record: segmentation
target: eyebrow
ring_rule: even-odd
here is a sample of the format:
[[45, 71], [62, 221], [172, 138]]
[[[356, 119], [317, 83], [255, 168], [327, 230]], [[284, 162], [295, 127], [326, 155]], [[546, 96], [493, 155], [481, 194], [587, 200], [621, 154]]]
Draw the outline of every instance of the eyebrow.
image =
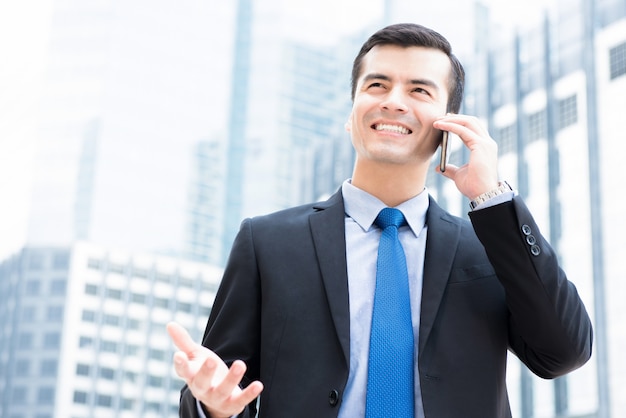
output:
[[[438, 91], [440, 87], [436, 83], [431, 80], [427, 79], [411, 79], [408, 84], [415, 85], [423, 85], [428, 86]], [[391, 78], [389, 76], [379, 73], [373, 73], [367, 74], [364, 78], [364, 82], [375, 80], [391, 81]]]

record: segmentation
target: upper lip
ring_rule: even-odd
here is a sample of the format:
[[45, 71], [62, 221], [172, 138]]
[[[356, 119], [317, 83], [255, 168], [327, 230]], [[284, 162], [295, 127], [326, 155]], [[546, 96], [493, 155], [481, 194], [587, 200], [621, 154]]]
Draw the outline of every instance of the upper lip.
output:
[[407, 130], [410, 135], [413, 131], [410, 127], [402, 123], [397, 121], [382, 120], [380, 121], [374, 122], [371, 126], [372, 129], [377, 129], [375, 128], [379, 125], [386, 125], [399, 127], [403, 128]]

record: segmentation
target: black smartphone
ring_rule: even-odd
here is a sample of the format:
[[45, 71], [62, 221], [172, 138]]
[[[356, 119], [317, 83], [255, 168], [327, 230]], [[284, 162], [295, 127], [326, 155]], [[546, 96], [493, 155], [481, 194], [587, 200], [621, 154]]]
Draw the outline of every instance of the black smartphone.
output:
[[443, 172], [445, 171], [447, 162], [449, 157], [449, 141], [448, 139], [449, 135], [448, 131], [442, 131], [441, 150], [439, 167], [440, 165], [440, 171]]

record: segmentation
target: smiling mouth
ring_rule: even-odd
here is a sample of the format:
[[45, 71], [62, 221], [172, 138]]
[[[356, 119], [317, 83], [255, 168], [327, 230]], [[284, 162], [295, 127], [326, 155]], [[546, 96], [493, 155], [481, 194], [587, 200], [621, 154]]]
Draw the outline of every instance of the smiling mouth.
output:
[[383, 124], [375, 124], [371, 126], [373, 127], [372, 128], [378, 131], [382, 131], [401, 134], [407, 135], [412, 133], [412, 131], [402, 126], [397, 125]]

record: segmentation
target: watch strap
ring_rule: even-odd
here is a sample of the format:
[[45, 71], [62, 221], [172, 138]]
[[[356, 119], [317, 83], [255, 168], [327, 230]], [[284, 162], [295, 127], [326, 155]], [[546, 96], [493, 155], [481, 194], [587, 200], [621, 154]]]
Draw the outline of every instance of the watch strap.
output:
[[470, 208], [475, 209], [479, 205], [492, 198], [499, 195], [513, 190], [511, 186], [505, 181], [500, 181], [498, 187], [482, 194], [481, 194], [474, 199], [470, 201]]

